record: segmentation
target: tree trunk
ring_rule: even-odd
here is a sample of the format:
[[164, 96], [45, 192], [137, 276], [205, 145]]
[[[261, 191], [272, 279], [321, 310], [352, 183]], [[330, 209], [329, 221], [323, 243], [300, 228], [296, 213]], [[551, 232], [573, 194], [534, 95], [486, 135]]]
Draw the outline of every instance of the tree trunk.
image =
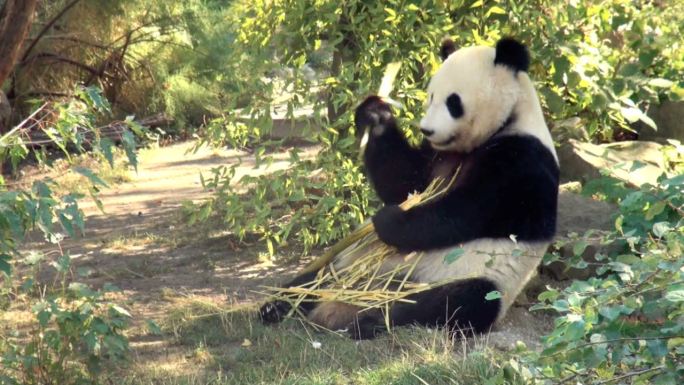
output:
[[0, 10], [0, 87], [11, 73], [16, 61], [19, 56], [24, 41], [30, 29], [38, 0], [6, 0]]

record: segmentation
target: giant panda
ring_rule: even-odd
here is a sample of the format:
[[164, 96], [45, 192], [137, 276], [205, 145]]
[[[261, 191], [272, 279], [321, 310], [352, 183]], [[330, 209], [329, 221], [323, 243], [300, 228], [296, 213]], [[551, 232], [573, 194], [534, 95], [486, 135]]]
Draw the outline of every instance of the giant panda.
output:
[[[377, 96], [369, 96], [355, 110], [356, 130], [369, 130], [370, 135], [364, 154], [364, 163], [371, 183], [384, 205], [372, 219], [378, 238], [398, 251], [384, 260], [383, 265], [388, 270], [400, 263], [410, 252], [419, 251], [424, 253], [408, 278], [419, 283], [448, 282], [410, 296], [411, 303], [399, 302], [392, 305], [387, 316], [393, 326], [414, 324], [446, 326], [451, 330], [471, 330], [478, 333], [486, 332], [504, 315], [537, 268], [555, 233], [559, 174], [559, 165], [551, 136], [544, 119], [538, 96], [528, 75], [529, 57], [526, 47], [514, 39], [503, 38], [494, 47], [480, 46], [457, 49], [450, 40], [443, 41], [440, 52], [443, 62], [430, 81], [427, 91], [426, 109], [419, 127], [425, 138], [420, 146], [414, 148], [406, 141], [388, 104]], [[363, 311], [351, 305], [335, 302], [320, 303], [304, 302], [301, 309], [313, 322], [333, 330], [346, 330], [355, 338], [371, 338], [385, 328], [385, 316], [379, 311]], [[405, 211], [398, 206], [411, 193], [424, 190], [435, 177], [450, 179], [458, 170], [455, 181], [447, 192], [437, 199]], [[290, 309], [287, 303], [275, 300], [262, 306], [259, 314], [265, 323], [279, 322]], [[332, 262], [337, 269], [350, 265], [359, 254], [342, 252]], [[315, 277], [316, 271], [297, 276], [289, 286], [304, 285]], [[461, 250], [454, 262], [444, 258], [457, 248]]]

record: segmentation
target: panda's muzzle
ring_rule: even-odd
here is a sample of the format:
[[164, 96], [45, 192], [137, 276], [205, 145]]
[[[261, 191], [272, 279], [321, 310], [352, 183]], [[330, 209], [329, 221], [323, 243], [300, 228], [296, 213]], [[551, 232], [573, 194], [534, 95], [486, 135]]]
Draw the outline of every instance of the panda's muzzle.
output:
[[447, 146], [453, 143], [456, 139], [456, 135], [451, 135], [447, 140], [440, 142], [435, 142], [431, 140], [430, 141], [434, 146], [441, 147]]

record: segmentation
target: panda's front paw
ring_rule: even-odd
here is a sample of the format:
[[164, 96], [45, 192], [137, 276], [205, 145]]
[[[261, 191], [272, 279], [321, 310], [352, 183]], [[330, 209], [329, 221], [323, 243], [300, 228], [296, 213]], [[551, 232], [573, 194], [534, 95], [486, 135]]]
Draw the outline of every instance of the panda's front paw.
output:
[[381, 136], [388, 128], [388, 127], [396, 125], [396, 123], [389, 104], [385, 103], [380, 97], [374, 95], [366, 98], [357, 108], [355, 112], [355, 124], [358, 132], [362, 132], [369, 126], [374, 136]]
[[403, 245], [402, 241], [406, 235], [403, 232], [406, 216], [406, 212], [397, 205], [387, 205], [378, 211], [372, 219], [375, 231], [377, 234], [380, 240], [389, 245], [397, 247], [401, 249]]
[[348, 325], [346, 329], [351, 338], [358, 340], [374, 339], [385, 331], [385, 327], [379, 319], [372, 315], [361, 315]]
[[265, 304], [260, 308], [259, 313], [261, 319], [264, 324], [270, 324], [277, 323], [281, 322], [291, 309], [291, 305], [285, 301], [275, 300], [277, 301], [272, 301]]

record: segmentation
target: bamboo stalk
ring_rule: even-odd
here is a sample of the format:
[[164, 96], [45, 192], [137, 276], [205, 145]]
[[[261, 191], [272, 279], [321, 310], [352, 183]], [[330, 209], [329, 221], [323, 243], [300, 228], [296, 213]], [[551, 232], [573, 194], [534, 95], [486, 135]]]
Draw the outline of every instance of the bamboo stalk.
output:
[[[389, 328], [388, 317], [390, 305], [395, 302], [412, 302], [408, 296], [436, 287], [446, 282], [439, 282], [430, 284], [410, 282], [410, 278], [424, 254], [420, 253], [411, 253], [405, 258], [404, 263], [399, 263], [390, 270], [385, 263], [386, 258], [398, 252], [394, 248], [385, 244], [376, 236], [373, 223], [367, 223], [334, 245], [321, 256], [305, 267], [304, 273], [319, 271], [314, 281], [293, 287], [264, 287], [273, 298], [289, 302], [296, 309], [304, 300], [318, 302], [338, 301], [359, 307], [363, 310], [376, 309], [384, 313]], [[452, 188], [459, 171], [458, 169], [453, 178], [446, 184], [443, 179], [435, 179], [422, 193], [411, 195], [399, 206], [404, 210], [429, 202]], [[354, 257], [358, 253], [366, 253], [357, 257], [347, 266], [337, 270], [332, 261], [343, 252]]]

